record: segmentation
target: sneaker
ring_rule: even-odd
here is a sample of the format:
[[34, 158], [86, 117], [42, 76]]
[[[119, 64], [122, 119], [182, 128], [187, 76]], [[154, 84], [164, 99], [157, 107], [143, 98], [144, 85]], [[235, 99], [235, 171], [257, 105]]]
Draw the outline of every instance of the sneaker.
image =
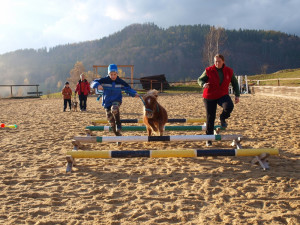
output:
[[208, 147], [212, 146], [212, 141], [206, 141], [206, 146]]
[[121, 132], [122, 128], [122, 126], [120, 125], [116, 125], [116, 132]]
[[222, 119], [220, 118], [221, 127], [223, 128], [227, 128], [228, 124], [226, 123], [225, 119]]
[[[123, 135], [119, 132], [116, 132], [116, 136], [121, 136]], [[121, 145], [121, 142], [119, 142], [115, 143], [119, 146]]]

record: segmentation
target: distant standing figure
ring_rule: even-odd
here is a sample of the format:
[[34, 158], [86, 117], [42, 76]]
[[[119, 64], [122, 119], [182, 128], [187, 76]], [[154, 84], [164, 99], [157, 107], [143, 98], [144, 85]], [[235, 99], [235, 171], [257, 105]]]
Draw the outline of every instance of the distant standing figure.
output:
[[[226, 119], [230, 117], [231, 112], [233, 111], [234, 105], [229, 94], [229, 84], [232, 84], [235, 95], [235, 103], [238, 103], [240, 94], [238, 82], [234, 74], [233, 70], [225, 65], [224, 55], [218, 54], [214, 57], [214, 65], [206, 68], [202, 75], [198, 79], [198, 84], [205, 89], [203, 91], [204, 104], [206, 111], [207, 129], [205, 134], [210, 135], [214, 133], [214, 121], [215, 123], [217, 105], [222, 106], [223, 110], [220, 116], [220, 122], [222, 127], [227, 127]], [[212, 141], [207, 141], [206, 143], [207, 147], [212, 145]]]
[[64, 106], [63, 110], [65, 113], [67, 106], [67, 104], [69, 104], [70, 112], [71, 110], [71, 101], [72, 91], [70, 87], [69, 86], [69, 82], [66, 82], [64, 88], [63, 88], [61, 93], [62, 93], [64, 101]]
[[90, 92], [90, 85], [88, 81], [85, 78], [84, 74], [82, 73], [80, 76], [80, 80], [78, 82], [76, 87], [75, 94], [78, 93], [79, 99], [80, 111], [86, 111], [87, 103], [87, 97]]

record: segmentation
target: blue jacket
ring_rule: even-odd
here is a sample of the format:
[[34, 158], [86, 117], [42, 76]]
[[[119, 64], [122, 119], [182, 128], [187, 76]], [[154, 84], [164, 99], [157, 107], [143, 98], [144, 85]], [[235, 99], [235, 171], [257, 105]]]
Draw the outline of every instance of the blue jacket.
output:
[[126, 91], [124, 92], [134, 98], [137, 92], [133, 89], [123, 80], [118, 76], [116, 80], [114, 81], [107, 75], [106, 77], [99, 79], [94, 80], [91, 85], [91, 88], [96, 88], [100, 85], [104, 88], [102, 98], [102, 107], [107, 108], [111, 107], [113, 102], [122, 102], [122, 91]]

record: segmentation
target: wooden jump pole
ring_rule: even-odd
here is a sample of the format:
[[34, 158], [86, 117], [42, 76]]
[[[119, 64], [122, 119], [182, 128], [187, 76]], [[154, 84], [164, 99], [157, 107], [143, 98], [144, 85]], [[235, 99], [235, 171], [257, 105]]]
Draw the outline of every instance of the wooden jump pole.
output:
[[171, 141], [169, 142], [178, 141], [216, 141], [214, 140], [220, 141], [218, 140], [227, 141], [237, 140], [243, 137], [241, 136], [243, 135], [175, 135], [171, 136], [78, 136], [73, 138], [75, 142], [95, 143], [98, 142], [102, 143], [105, 142], [157, 142], [161, 141], [162, 142], [166, 142]]
[[[182, 119], [168, 119], [167, 123], [201, 123], [206, 122], [206, 119], [204, 118], [184, 118]], [[143, 119], [121, 119], [121, 123], [143, 123]], [[93, 120], [92, 122], [93, 124], [104, 123], [108, 123], [107, 119], [101, 119], [99, 120]]]
[[212, 157], [221, 156], [255, 156], [251, 163], [254, 164], [260, 164], [264, 170], [269, 169], [267, 158], [270, 155], [279, 155], [279, 149], [264, 148], [256, 149], [238, 149], [220, 149], [198, 150], [148, 150], [126, 151], [114, 151], [110, 150], [98, 151], [69, 151], [66, 153], [67, 167], [66, 172], [71, 172], [73, 165], [75, 165], [75, 158], [100, 158], [104, 159], [113, 158], [164, 158], [179, 157], [183, 158], [192, 157], [201, 157], [214, 156]]
[[[206, 126], [204, 125], [195, 126], [197, 125], [193, 126], [165, 126], [164, 129], [166, 131], [204, 131], [206, 130]], [[86, 129], [92, 131], [112, 131], [111, 127], [109, 126], [87, 126]], [[146, 127], [144, 126], [123, 126], [122, 129], [122, 131], [146, 131]], [[220, 126], [215, 126], [214, 129], [219, 129], [224, 130], [226, 129]]]
[[199, 150], [149, 150], [127, 151], [115, 151], [111, 150], [95, 151], [69, 151], [65, 154], [74, 158], [138, 158], [142, 157], [153, 158], [158, 158], [181, 157], [195, 157], [218, 156], [257, 156], [263, 153], [266, 153], [270, 155], [279, 155], [279, 149], [265, 148], [261, 148], [259, 149], [221, 149]]

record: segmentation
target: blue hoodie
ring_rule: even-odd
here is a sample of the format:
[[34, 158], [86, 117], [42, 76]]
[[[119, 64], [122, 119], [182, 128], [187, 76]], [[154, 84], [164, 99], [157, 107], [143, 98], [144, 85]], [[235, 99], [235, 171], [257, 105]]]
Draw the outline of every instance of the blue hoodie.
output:
[[104, 88], [102, 98], [102, 107], [107, 108], [111, 107], [113, 102], [122, 102], [122, 91], [126, 91], [124, 92], [134, 98], [137, 92], [133, 89], [123, 80], [118, 76], [116, 80], [114, 81], [107, 75], [106, 77], [99, 79], [94, 80], [91, 85], [91, 88], [96, 88], [100, 85]]

